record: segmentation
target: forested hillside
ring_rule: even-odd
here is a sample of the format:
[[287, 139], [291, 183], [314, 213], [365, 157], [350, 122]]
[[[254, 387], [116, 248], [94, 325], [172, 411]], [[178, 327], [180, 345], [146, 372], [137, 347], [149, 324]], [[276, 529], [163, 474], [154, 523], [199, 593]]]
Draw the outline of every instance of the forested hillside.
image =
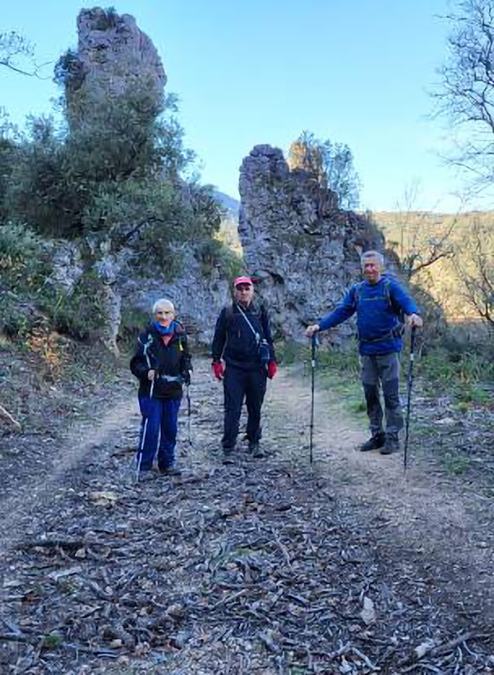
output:
[[406, 212], [373, 212], [372, 217], [385, 235], [387, 248], [399, 256], [405, 276], [428, 291], [442, 307], [448, 320], [454, 323], [473, 322], [488, 328], [493, 325], [494, 261], [494, 212], [470, 212], [455, 214], [446, 214], [410, 211]]

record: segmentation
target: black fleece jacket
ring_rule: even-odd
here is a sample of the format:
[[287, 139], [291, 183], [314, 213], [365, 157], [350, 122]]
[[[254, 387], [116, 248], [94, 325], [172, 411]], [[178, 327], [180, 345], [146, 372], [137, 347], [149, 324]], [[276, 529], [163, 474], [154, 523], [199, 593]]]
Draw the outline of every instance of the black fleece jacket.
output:
[[[167, 346], [162, 337], [151, 324], [139, 337], [136, 350], [130, 362], [130, 370], [139, 380], [139, 396], [149, 396], [151, 388], [151, 382], [147, 376], [149, 370], [154, 369], [156, 373], [153, 390], [153, 398], [180, 399], [182, 395], [182, 382], [187, 379], [189, 371], [192, 370], [191, 357], [188, 346], [187, 336], [183, 327], [180, 323], [176, 322], [177, 326]], [[177, 379], [167, 380], [166, 376]]]

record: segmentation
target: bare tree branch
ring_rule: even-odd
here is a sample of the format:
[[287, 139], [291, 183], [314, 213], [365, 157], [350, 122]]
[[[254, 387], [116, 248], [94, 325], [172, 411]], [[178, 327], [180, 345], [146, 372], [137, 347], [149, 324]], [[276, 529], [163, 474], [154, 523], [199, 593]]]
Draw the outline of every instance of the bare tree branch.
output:
[[[39, 65], [34, 63], [34, 48], [26, 39], [15, 32], [15, 31], [0, 33], [0, 66], [5, 67], [14, 72], [27, 76], [42, 79], [48, 79], [40, 75], [41, 69], [52, 62], [46, 62]], [[26, 61], [33, 66], [31, 68], [27, 68], [22, 65]]]
[[436, 113], [445, 117], [456, 127], [463, 130], [457, 154], [453, 154], [448, 158], [454, 165], [466, 170], [472, 174], [474, 182], [481, 188], [490, 187], [494, 181], [494, 167], [492, 161], [494, 132], [494, 0], [463, 0], [457, 3], [458, 12], [444, 17], [451, 25], [452, 30], [448, 39], [449, 57], [439, 71], [441, 83], [433, 95], [437, 103]]
[[462, 265], [457, 267], [457, 275], [462, 287], [462, 294], [470, 306], [487, 325], [494, 329], [494, 230], [492, 226], [482, 226], [475, 221], [472, 226], [470, 236], [465, 242], [462, 252]]

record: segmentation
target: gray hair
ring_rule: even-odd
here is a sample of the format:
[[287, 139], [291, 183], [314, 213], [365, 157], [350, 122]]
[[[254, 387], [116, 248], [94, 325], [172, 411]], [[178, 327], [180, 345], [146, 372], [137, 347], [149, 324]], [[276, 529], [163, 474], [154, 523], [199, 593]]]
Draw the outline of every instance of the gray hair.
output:
[[173, 303], [169, 300], [165, 298], [161, 298], [156, 301], [153, 305], [152, 311], [154, 315], [157, 312], [158, 308], [161, 308], [169, 310], [175, 313], [175, 309]]
[[384, 268], [385, 263], [383, 255], [379, 252], [374, 250], [366, 251], [361, 255], [360, 259], [362, 267], [366, 261], [372, 259], [376, 259], [379, 263], [381, 268]]

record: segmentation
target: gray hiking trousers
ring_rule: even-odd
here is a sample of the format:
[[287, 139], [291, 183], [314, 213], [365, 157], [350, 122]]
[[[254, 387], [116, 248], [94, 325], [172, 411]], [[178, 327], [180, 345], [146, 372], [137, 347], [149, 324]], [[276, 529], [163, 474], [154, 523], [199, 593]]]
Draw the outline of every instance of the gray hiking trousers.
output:
[[403, 416], [399, 392], [399, 377], [400, 369], [399, 354], [395, 352], [381, 355], [361, 355], [361, 378], [365, 396], [371, 434], [374, 435], [383, 432], [383, 412], [380, 399], [380, 387], [382, 386], [386, 419], [385, 434], [396, 438], [403, 425]]

